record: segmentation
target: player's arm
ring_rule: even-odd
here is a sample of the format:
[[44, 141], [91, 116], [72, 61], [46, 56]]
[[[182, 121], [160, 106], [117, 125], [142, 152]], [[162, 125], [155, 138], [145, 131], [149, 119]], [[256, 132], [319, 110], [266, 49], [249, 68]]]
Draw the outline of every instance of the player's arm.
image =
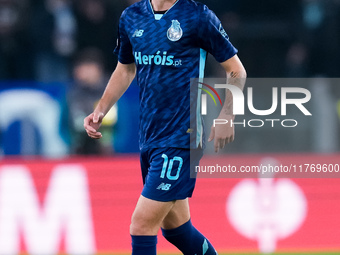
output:
[[[228, 124], [212, 126], [210, 135], [208, 141], [214, 140], [214, 144], [215, 152], [217, 152], [225, 147], [229, 143], [233, 142], [235, 134], [234, 125], [230, 126], [230, 122], [234, 120], [235, 116], [233, 114], [233, 98], [231, 92], [227, 89], [225, 95], [226, 93], [224, 104], [218, 118], [219, 119], [227, 120]], [[234, 85], [243, 90], [245, 82], [247, 75], [245, 69], [237, 55], [236, 55], [221, 64], [225, 70], [227, 74], [227, 83], [230, 85]]]
[[93, 113], [92, 113], [84, 119], [84, 127], [88, 135], [92, 138], [97, 139], [101, 139], [102, 135], [98, 130], [104, 117], [111, 108], [118, 100], [124, 93], [130, 85], [134, 78], [136, 73], [136, 68], [135, 63], [129, 64], [123, 64], [118, 62], [117, 66], [110, 79], [103, 94], [103, 95], [95, 109]]

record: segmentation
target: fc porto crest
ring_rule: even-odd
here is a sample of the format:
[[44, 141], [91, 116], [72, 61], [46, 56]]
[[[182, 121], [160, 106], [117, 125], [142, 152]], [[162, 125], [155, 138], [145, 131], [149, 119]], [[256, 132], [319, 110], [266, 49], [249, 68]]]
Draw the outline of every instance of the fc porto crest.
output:
[[181, 39], [183, 35], [183, 31], [180, 26], [180, 24], [178, 20], [172, 20], [172, 24], [170, 28], [169, 28], [167, 32], [167, 36], [169, 40], [174, 42], [179, 40]]

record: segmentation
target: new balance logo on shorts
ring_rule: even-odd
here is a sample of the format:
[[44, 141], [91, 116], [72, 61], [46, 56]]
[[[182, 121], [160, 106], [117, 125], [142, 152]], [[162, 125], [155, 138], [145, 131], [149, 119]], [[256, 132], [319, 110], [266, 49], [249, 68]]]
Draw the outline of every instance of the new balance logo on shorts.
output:
[[168, 184], [162, 183], [156, 188], [159, 190], [168, 191], [170, 189], [171, 185], [172, 184]]

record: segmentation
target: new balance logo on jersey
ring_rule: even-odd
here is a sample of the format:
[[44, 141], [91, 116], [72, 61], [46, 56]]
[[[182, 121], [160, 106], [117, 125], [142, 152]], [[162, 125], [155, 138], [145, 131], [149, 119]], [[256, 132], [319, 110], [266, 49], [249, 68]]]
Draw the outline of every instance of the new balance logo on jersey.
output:
[[222, 25], [221, 23], [219, 27], [219, 33], [220, 31], [221, 35], [227, 39], [229, 39], [228, 35], [227, 34]]
[[134, 33], [132, 37], [142, 37], [144, 32], [144, 30], [139, 30], [137, 29]]
[[155, 55], [142, 55], [142, 53], [140, 52], [134, 52], [134, 55], [136, 63], [140, 65], [152, 65], [173, 66], [177, 67], [182, 65], [182, 60], [174, 60], [175, 56], [171, 55], [167, 55], [167, 53], [165, 50], [162, 55], [161, 52], [162, 51], [157, 51]]
[[162, 183], [156, 188], [159, 190], [168, 191], [170, 189], [171, 185], [172, 184], [168, 184]]

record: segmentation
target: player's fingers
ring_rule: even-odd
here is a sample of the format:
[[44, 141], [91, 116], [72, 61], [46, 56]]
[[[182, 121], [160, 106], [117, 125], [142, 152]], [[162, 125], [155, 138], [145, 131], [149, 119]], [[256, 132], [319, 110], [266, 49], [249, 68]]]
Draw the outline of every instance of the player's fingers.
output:
[[99, 113], [95, 112], [93, 115], [93, 123], [98, 123], [100, 120], [101, 122], [101, 120], [104, 116], [104, 114], [103, 113]]
[[223, 149], [225, 147], [226, 143], [226, 139], [220, 139], [220, 149]]
[[94, 130], [86, 130], [87, 134], [90, 136], [96, 136], [100, 135], [100, 132], [97, 132], [97, 131], [93, 129]]
[[214, 144], [214, 148], [216, 153], [219, 151], [220, 147], [220, 143], [219, 139], [215, 138]]
[[87, 132], [88, 136], [94, 139], [98, 139], [102, 138], [102, 134], [99, 132]]
[[84, 118], [84, 122], [83, 125], [84, 123], [84, 128], [89, 125], [90, 121], [90, 117], [89, 119], [90, 116], [86, 116], [88, 117]]
[[97, 140], [102, 138], [101, 134], [100, 136], [89, 136], [93, 139], [96, 139]]
[[228, 143], [232, 143], [234, 140], [234, 135], [231, 135], [228, 139]]
[[212, 125], [211, 129], [210, 136], [209, 134], [208, 142], [210, 142], [214, 139], [215, 135], [215, 129]]
[[93, 132], [93, 134], [97, 132], [97, 130], [95, 130], [91, 125], [88, 125], [84, 126], [87, 132], [92, 134]]
[[102, 134], [95, 129], [95, 128], [90, 125], [87, 125], [85, 128], [86, 131], [88, 135], [97, 136], [100, 134]]
[[93, 117], [93, 113], [91, 114], [84, 119], [84, 127], [86, 131], [93, 132], [95, 133], [96, 131], [90, 124], [91, 120], [92, 122]]
[[101, 137], [96, 136], [94, 137], [90, 136], [90, 138], [97, 140], [99, 140]]

